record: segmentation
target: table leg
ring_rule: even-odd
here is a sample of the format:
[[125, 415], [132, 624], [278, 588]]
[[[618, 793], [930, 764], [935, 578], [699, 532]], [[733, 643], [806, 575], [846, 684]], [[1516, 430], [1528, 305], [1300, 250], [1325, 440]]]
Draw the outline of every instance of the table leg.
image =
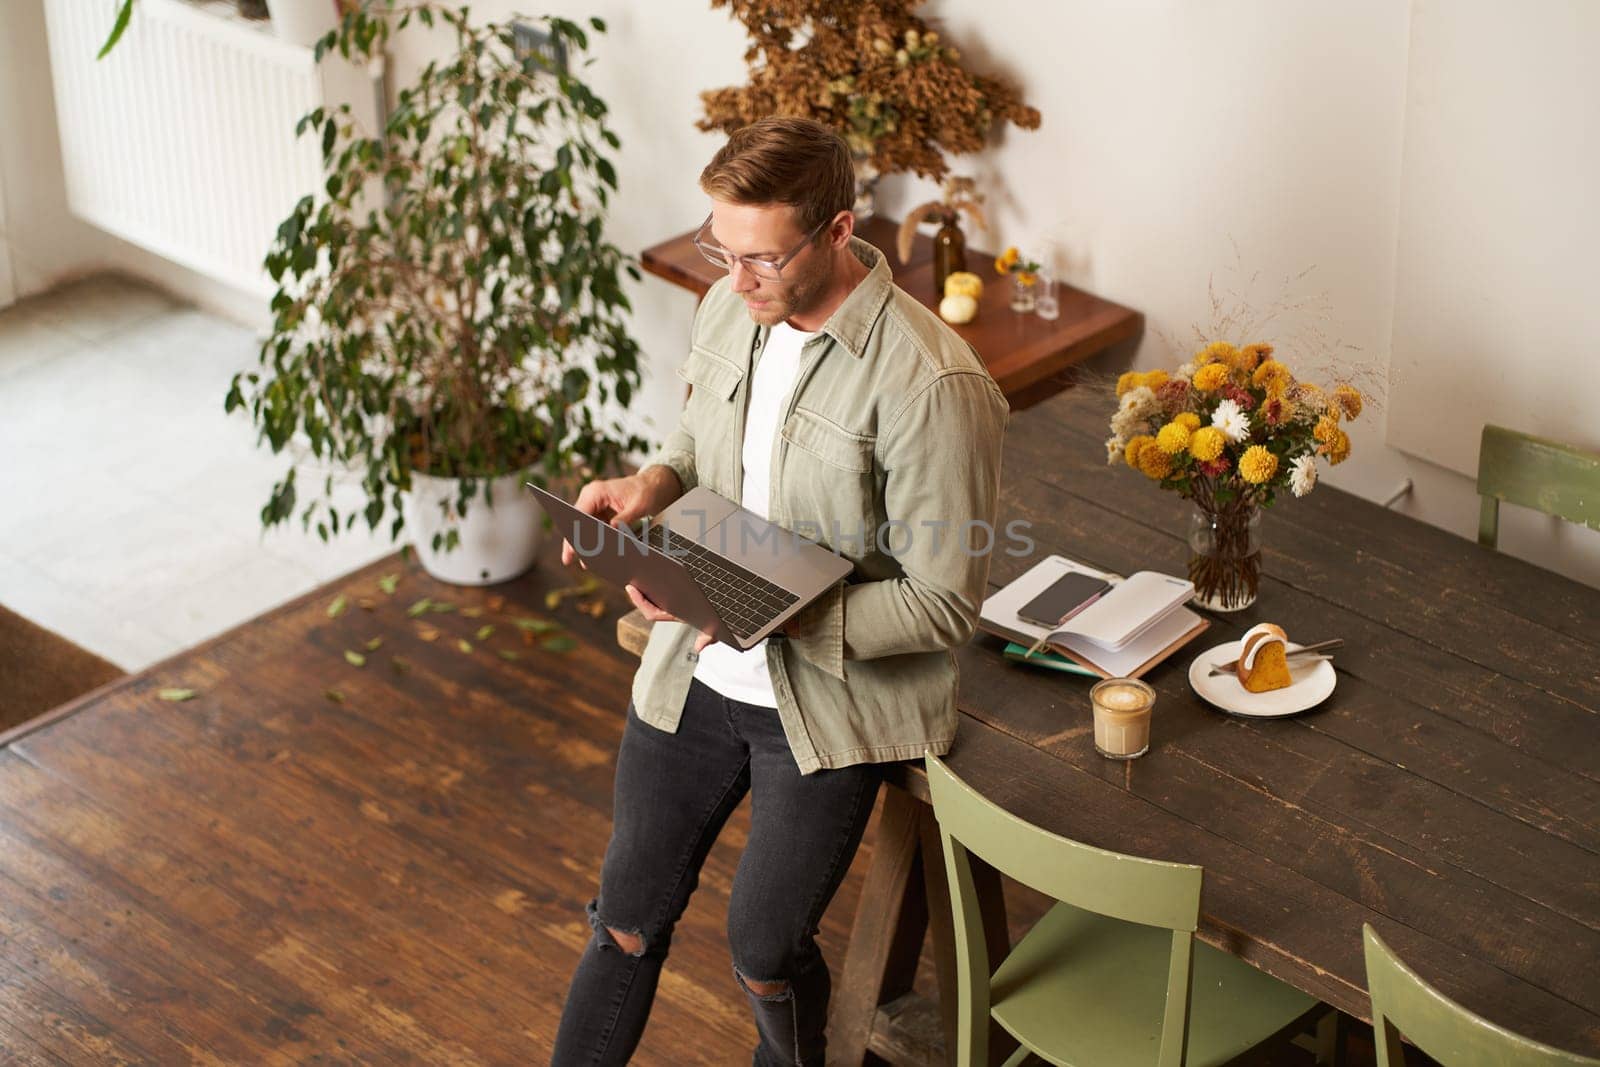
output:
[[839, 985], [834, 994], [829, 1025], [830, 1062], [853, 1065], [863, 1063], [880, 1005], [910, 991], [928, 920], [920, 839], [922, 813], [928, 807], [900, 788], [887, 787], [870, 863], [856, 912]]

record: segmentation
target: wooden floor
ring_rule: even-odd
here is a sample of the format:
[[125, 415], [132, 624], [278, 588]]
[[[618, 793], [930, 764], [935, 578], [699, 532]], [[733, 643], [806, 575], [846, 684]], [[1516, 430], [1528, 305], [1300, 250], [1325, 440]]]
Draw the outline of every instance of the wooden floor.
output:
[[[570, 578], [551, 564], [509, 586], [467, 591], [437, 585], [398, 557], [368, 568], [149, 671], [93, 692], [24, 734], [0, 738], [0, 1062], [27, 1064], [523, 1064], [547, 1062], [568, 976], [589, 933], [584, 917], [609, 829], [612, 769], [634, 664], [612, 640], [619, 599], [597, 620], [566, 603], [546, 611], [544, 592]], [[731, 975], [723, 927], [730, 882], [749, 824], [742, 808], [715, 849], [679, 933], [637, 1064], [681, 1065], [746, 1063], [755, 1033]], [[872, 839], [868, 840], [823, 924], [821, 940], [836, 973]], [[577, 641], [571, 652], [547, 651], [515, 619], [557, 620]], [[406, 609], [426, 595], [455, 609], [412, 616]], [[1019, 899], [1011, 908], [1019, 924], [1037, 913], [1037, 903]], [[185, 702], [160, 699], [169, 686], [195, 690]], [[385, 574], [401, 576], [392, 596], [378, 586]]]

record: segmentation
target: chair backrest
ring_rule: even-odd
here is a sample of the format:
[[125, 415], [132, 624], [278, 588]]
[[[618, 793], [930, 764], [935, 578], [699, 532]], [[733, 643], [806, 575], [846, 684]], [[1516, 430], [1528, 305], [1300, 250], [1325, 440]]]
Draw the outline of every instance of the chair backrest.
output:
[[1379, 937], [1370, 925], [1363, 925], [1368, 990], [1371, 998], [1378, 1067], [1404, 1067], [1401, 1033], [1442, 1067], [1600, 1067], [1600, 1061], [1543, 1045], [1490, 1022], [1445, 997], [1409, 968]]
[[1566, 444], [1487, 424], [1482, 432], [1476, 489], [1482, 498], [1478, 542], [1490, 547], [1497, 547], [1499, 506], [1502, 501], [1523, 506], [1600, 530], [1600, 453], [1590, 452]]
[[925, 760], [935, 816], [939, 824], [950, 881], [955, 922], [958, 991], [964, 1008], [960, 1020], [957, 1063], [983, 1062], [976, 1050], [988, 1038], [989, 980], [998, 961], [989, 960], [968, 854], [977, 856], [997, 870], [1046, 895], [1086, 911], [1173, 931], [1159, 1064], [1181, 1065], [1185, 1050], [1193, 957], [1193, 934], [1198, 924], [1203, 869], [1197, 866], [1147, 859], [1104, 850], [1065, 838], [1020, 819], [978, 793], [931, 753]]

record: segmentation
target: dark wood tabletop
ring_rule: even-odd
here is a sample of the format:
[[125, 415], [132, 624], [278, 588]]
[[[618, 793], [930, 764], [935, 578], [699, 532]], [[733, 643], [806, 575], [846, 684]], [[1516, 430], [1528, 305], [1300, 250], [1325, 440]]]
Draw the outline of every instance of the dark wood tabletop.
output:
[[[1303, 499], [1284, 498], [1263, 518], [1264, 578], [1257, 604], [1214, 625], [1147, 678], [1158, 690], [1150, 753], [1126, 764], [1103, 759], [1094, 752], [1086, 682], [1002, 659], [1000, 640], [981, 634], [961, 652], [961, 708], [977, 728], [964, 724], [950, 764], [1021, 817], [1092, 845], [1205, 866], [1202, 938], [1359, 1018], [1368, 1018], [1360, 926], [1369, 922], [1422, 975], [1465, 1006], [1537, 1039], [1594, 1056], [1600, 1046], [1600, 592], [1324, 485]], [[1013, 419], [1005, 450], [1001, 522], [1025, 518], [1041, 552], [1058, 552], [1120, 574], [1146, 568], [1184, 574], [1187, 503], [1103, 458], [1111, 399], [1078, 389]], [[1199, 700], [1185, 678], [1194, 656], [1264, 620], [1278, 623], [1300, 642], [1341, 636], [1336, 691], [1320, 708], [1299, 717], [1268, 721], [1228, 717]], [[991, 565], [996, 588], [1032, 563], [1000, 552]]]
[[[1071, 381], [1071, 370], [1077, 364], [1116, 345], [1137, 338], [1144, 327], [1141, 313], [1071, 286], [1059, 285], [1060, 316], [1053, 320], [1009, 310], [1010, 281], [994, 272], [992, 253], [969, 251], [967, 267], [986, 283], [976, 319], [969, 324], [951, 327], [975, 348], [1016, 411], [1026, 408], [1064, 389]], [[935, 310], [939, 302], [933, 283], [932, 242], [924, 233], [915, 238], [910, 259], [902, 264], [895, 250], [898, 223], [877, 215], [860, 225], [857, 234], [886, 253], [897, 284]], [[702, 297], [727, 272], [706, 261], [692, 245], [689, 231], [646, 249], [641, 256], [643, 269]]]

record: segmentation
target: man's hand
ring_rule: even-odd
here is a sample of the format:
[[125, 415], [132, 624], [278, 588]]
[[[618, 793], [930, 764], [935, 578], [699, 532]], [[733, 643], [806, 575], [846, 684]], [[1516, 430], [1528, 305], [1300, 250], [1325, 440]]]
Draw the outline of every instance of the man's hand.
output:
[[[642, 518], [655, 514], [682, 494], [682, 487], [676, 474], [669, 467], [656, 465], [628, 477], [590, 481], [582, 488], [574, 505], [578, 510], [605, 520], [613, 527], [622, 527]], [[564, 540], [562, 551], [562, 563], [567, 566], [578, 556], [572, 545]]]
[[[625, 588], [636, 608], [651, 622], [681, 622], [678, 618], [662, 609], [649, 599], [633, 585], [629, 584]], [[717, 639], [712, 631], [702, 631], [697, 635], [694, 650], [697, 654]]]

